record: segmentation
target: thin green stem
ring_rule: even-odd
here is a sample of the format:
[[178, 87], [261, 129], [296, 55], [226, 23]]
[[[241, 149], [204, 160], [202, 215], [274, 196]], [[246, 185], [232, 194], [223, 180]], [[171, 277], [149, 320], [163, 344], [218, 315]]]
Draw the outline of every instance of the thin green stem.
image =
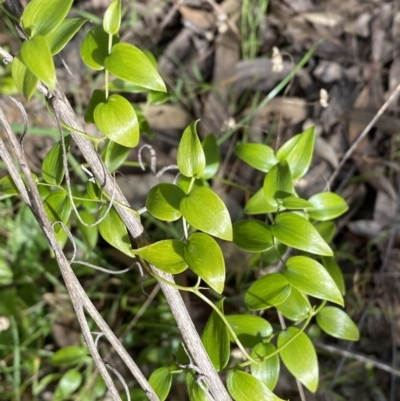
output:
[[12, 333], [13, 343], [14, 347], [13, 348], [13, 375], [14, 397], [14, 401], [20, 401], [21, 397], [20, 391], [21, 381], [21, 365], [20, 342], [18, 328], [14, 316], [10, 316], [11, 329]]

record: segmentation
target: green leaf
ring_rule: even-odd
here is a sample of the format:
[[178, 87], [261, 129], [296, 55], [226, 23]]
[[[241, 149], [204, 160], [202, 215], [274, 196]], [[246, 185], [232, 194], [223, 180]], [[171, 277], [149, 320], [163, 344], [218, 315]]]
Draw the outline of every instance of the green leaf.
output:
[[[0, 258], [0, 285], [2, 286], [6, 286], [12, 283], [13, 281], [13, 273], [7, 262], [2, 258]], [[3, 289], [1, 292], [3, 297]]]
[[250, 310], [261, 310], [279, 305], [287, 299], [291, 291], [291, 286], [285, 277], [279, 273], [272, 273], [256, 280], [247, 291], [244, 298], [245, 303]]
[[[229, 360], [230, 352], [229, 334], [227, 327], [218, 314], [213, 310], [208, 320], [201, 336], [204, 347], [208, 355], [216, 370], [219, 371], [226, 367]], [[223, 300], [220, 300], [216, 306], [223, 312]]]
[[30, 39], [23, 42], [21, 48], [20, 53], [21, 59], [28, 69], [40, 80], [51, 89], [55, 90], [56, 84], [56, 74], [53, 59], [48, 45], [46, 39], [42, 36], [38, 35]]
[[121, 20], [121, 0], [114, 0], [110, 4], [105, 13], [103, 20], [103, 30], [109, 34], [117, 34], [120, 28]]
[[239, 370], [235, 370], [230, 372], [227, 378], [227, 387], [230, 394], [235, 401], [253, 401], [257, 400], [262, 401], [284, 401], [278, 397], [274, 394], [262, 383], [255, 377], [249, 374]]
[[72, 346], [68, 346], [59, 350], [53, 354], [50, 361], [52, 365], [57, 366], [67, 366], [76, 364], [82, 361], [87, 356], [88, 352], [87, 348], [85, 347]]
[[301, 198], [293, 196], [289, 196], [289, 197], [283, 199], [282, 204], [283, 207], [287, 209], [304, 209], [309, 208], [314, 206], [309, 202]]
[[203, 179], [207, 180], [215, 176], [218, 170], [220, 163], [220, 153], [216, 138], [214, 134], [208, 134], [202, 142], [202, 145], [205, 157], [205, 168], [202, 175]]
[[234, 152], [238, 157], [251, 166], [260, 171], [264, 172], [268, 172], [277, 162], [274, 151], [272, 148], [266, 145], [257, 143], [245, 143], [247, 144], [242, 144], [235, 147]]
[[268, 203], [264, 194], [264, 189], [260, 188], [247, 203], [244, 210], [246, 214], [254, 215], [255, 214], [264, 214], [271, 213], [277, 211], [278, 206], [273, 206]]
[[[42, 176], [45, 182], [49, 184], [56, 185], [60, 185], [64, 178], [65, 171], [63, 163], [63, 157], [61, 140], [52, 147], [45, 157], [42, 164]], [[72, 137], [69, 135], [64, 138], [65, 141], [66, 151], [69, 152]]]
[[[251, 374], [272, 391], [275, 387], [279, 378], [280, 366], [280, 362], [278, 354], [273, 355], [273, 356], [266, 359], [260, 363], [251, 363], [250, 367], [251, 371]], [[251, 356], [256, 359], [257, 357], [262, 356], [262, 357], [267, 356], [275, 352], [276, 348], [273, 344], [269, 343], [264, 344], [260, 343], [255, 346], [252, 351]]]
[[145, 204], [148, 211], [155, 217], [164, 221], [175, 221], [181, 217], [180, 206], [181, 201], [186, 194], [176, 185], [168, 183], [161, 183], [152, 188], [147, 195], [146, 204]]
[[137, 117], [134, 109], [127, 99], [117, 94], [113, 94], [106, 101], [97, 105], [94, 111], [94, 120], [99, 130], [109, 139], [123, 146], [133, 148], [139, 143], [139, 126]]
[[185, 246], [183, 242], [176, 240], [163, 240], [138, 249], [133, 251], [135, 254], [140, 256], [151, 264], [163, 271], [172, 274], [177, 274], [183, 271], [187, 268], [187, 263], [184, 258]]
[[284, 364], [291, 374], [295, 377], [310, 391], [314, 393], [317, 389], [319, 380], [318, 363], [317, 356], [313, 344], [306, 334], [302, 332], [296, 327], [290, 327], [286, 330], [281, 332], [278, 337], [278, 347], [282, 348], [294, 335], [298, 336], [280, 351], [280, 355]]
[[75, 392], [80, 386], [82, 382], [82, 374], [78, 371], [74, 369], [71, 369], [64, 373], [60, 380], [54, 395], [54, 399], [64, 399]]
[[195, 233], [189, 237], [187, 245], [184, 251], [184, 258], [190, 269], [209, 285], [215, 291], [220, 294], [224, 290], [225, 276], [225, 264], [222, 252], [217, 242], [209, 235], [202, 233]]
[[0, 179], [0, 194], [5, 195], [15, 195], [19, 194], [19, 191], [10, 175], [7, 175]]
[[26, 66], [22, 61], [21, 56], [17, 55], [13, 60], [11, 70], [12, 77], [17, 88], [20, 93], [28, 100], [30, 99], [34, 92], [36, 88], [37, 84], [39, 80]]
[[164, 401], [167, 397], [170, 391], [172, 382], [172, 375], [169, 369], [165, 367], [162, 367], [155, 370], [151, 375], [149, 379], [149, 383], [157, 395], [160, 401]]
[[352, 341], [359, 341], [359, 331], [357, 327], [351, 318], [342, 310], [336, 307], [329, 306], [321, 309], [317, 315], [316, 320], [321, 329], [333, 337], [347, 340]]
[[330, 221], [326, 221], [322, 222], [316, 222], [315, 227], [325, 242], [329, 244], [332, 240], [335, 234], [336, 228], [336, 226], [334, 222]]
[[[273, 330], [271, 325], [268, 321], [263, 318], [259, 316], [253, 315], [247, 315], [244, 314], [240, 315], [232, 315], [224, 316], [232, 328], [239, 340], [245, 347], [249, 347], [251, 348], [258, 344], [258, 343], [266, 341], [272, 334]], [[232, 343], [235, 339], [230, 335], [229, 336]]]
[[189, 398], [190, 401], [209, 401], [209, 398], [202, 388], [197, 384], [196, 379], [194, 375], [190, 370], [186, 375], [186, 382], [188, 390]]
[[83, 18], [69, 18], [62, 21], [60, 25], [45, 36], [47, 42], [53, 56], [59, 53], [70, 41], [80, 29], [89, 19]]
[[[59, 221], [66, 223], [69, 219], [72, 209], [71, 202], [67, 193], [58, 189], [57, 191], [51, 193], [44, 201], [44, 207], [49, 219], [53, 223]], [[62, 229], [61, 225], [56, 225], [54, 229], [56, 233], [60, 232]]]
[[292, 195], [293, 189], [292, 179], [290, 170], [286, 160], [277, 164], [273, 167], [271, 169], [265, 178], [263, 186], [265, 198], [268, 203], [274, 206], [277, 206], [281, 204], [283, 199]]
[[[92, 250], [96, 247], [98, 239], [98, 226], [87, 226], [81, 223], [77, 218], [76, 223], [82, 235], [84, 241], [88, 249]], [[96, 220], [93, 214], [85, 210], [80, 210], [80, 216], [83, 221], [88, 224], [94, 224]]]
[[333, 256], [333, 253], [331, 249], [322, 238], [314, 226], [306, 219], [294, 213], [281, 213], [276, 218], [274, 223], [271, 227], [272, 234], [280, 241], [286, 245], [298, 249], [311, 253], [324, 256]]
[[[154, 105], [160, 105], [165, 103], [170, 100], [171, 96], [166, 92], [150, 91], [147, 98], [149, 104]], [[143, 92], [145, 88], [140, 88], [139, 92]]]
[[240, 248], [245, 250], [249, 252], [262, 252], [270, 248], [273, 244], [273, 240], [270, 229], [268, 225], [260, 221], [254, 220], [246, 220], [244, 221], [238, 221], [233, 224], [233, 242]]
[[206, 181], [202, 179], [195, 179], [191, 186], [191, 178], [185, 176], [181, 174], [179, 174], [176, 185], [183, 190], [185, 194], [189, 194], [189, 190], [193, 190], [193, 188], [198, 187], [204, 187], [204, 186], [208, 188], [210, 187]]
[[111, 54], [105, 58], [104, 63], [105, 68], [116, 77], [147, 89], [163, 92], [166, 92], [166, 88], [164, 83], [157, 70], [146, 55], [136, 47], [127, 43], [117, 43], [112, 47]]
[[38, 35], [45, 35], [57, 28], [67, 15], [72, 5], [73, 0], [32, 0], [27, 6], [24, 11], [21, 18], [24, 31], [31, 37]]
[[92, 94], [88, 105], [87, 106], [84, 116], [84, 119], [86, 123], [95, 123], [94, 116], [94, 111], [98, 104], [105, 103], [107, 100], [106, 96], [105, 91], [97, 89], [95, 89]]
[[308, 315], [310, 311], [310, 305], [306, 298], [308, 297], [303, 293], [302, 293], [294, 287], [291, 286], [291, 291], [289, 296], [283, 302], [276, 306], [276, 307], [282, 314], [286, 318], [296, 322], [304, 320]]
[[277, 152], [277, 159], [281, 161], [285, 160], [288, 162], [293, 180], [298, 179], [304, 176], [308, 170], [311, 163], [315, 139], [315, 127], [310, 127], [302, 133], [295, 136], [285, 143]]
[[209, 234], [228, 241], [232, 241], [232, 226], [229, 213], [225, 205], [219, 197], [210, 189], [206, 187], [194, 187], [191, 192], [182, 199], [180, 205], [180, 211], [189, 224], [196, 228]]
[[346, 291], [345, 284], [342, 271], [341, 270], [339, 266], [336, 262], [334, 258], [323, 257], [322, 262], [324, 266], [332, 278], [339, 289], [342, 295], [345, 295]]
[[[102, 70], [104, 67], [106, 58], [109, 54], [108, 49], [108, 45], [109, 35], [104, 31], [103, 26], [99, 25], [87, 32], [81, 44], [80, 52], [83, 62], [89, 67], [95, 70]], [[112, 41], [113, 39], [113, 44], [117, 43], [120, 39], [114, 35]]]
[[117, 170], [126, 160], [131, 150], [130, 148], [123, 146], [113, 141], [107, 141], [106, 145], [103, 148], [101, 154], [102, 159], [110, 172]]
[[[127, 229], [121, 218], [117, 212], [114, 207], [111, 207], [106, 216], [98, 225], [98, 229], [100, 234], [106, 242], [122, 252], [132, 257], [133, 253]], [[102, 218], [107, 211], [108, 207], [104, 205], [100, 210], [98, 215], [98, 219]]]
[[324, 299], [341, 305], [344, 304], [343, 298], [337, 286], [332, 278], [325, 268], [319, 263], [313, 259], [303, 256], [295, 256], [288, 259], [286, 263], [286, 268], [283, 274], [292, 286], [316, 298]]
[[340, 196], [334, 193], [330, 192], [323, 192], [312, 196], [309, 201], [313, 206], [313, 208], [308, 210], [308, 213], [310, 217], [316, 220], [325, 221], [333, 219], [340, 216], [347, 211], [349, 207], [344, 199]]
[[191, 123], [184, 131], [178, 146], [177, 162], [180, 172], [187, 177], [194, 177], [199, 178], [203, 174], [206, 163], [205, 154], [197, 133], [196, 127], [198, 120]]

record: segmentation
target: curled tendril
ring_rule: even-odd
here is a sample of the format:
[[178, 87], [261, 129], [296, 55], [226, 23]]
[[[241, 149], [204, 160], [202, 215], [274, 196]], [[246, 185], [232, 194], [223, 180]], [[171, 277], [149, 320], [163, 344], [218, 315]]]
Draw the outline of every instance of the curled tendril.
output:
[[157, 158], [156, 153], [154, 149], [151, 145], [147, 144], [143, 144], [139, 149], [138, 154], [138, 161], [140, 166], [143, 171], [145, 171], [145, 166], [142, 159], [142, 152], [145, 148], [149, 150], [151, 159], [150, 160], [150, 170], [154, 176], [158, 178], [167, 171], [175, 169], [179, 169], [177, 165], [172, 165], [163, 167], [162, 169], [157, 172], [156, 169], [156, 160]]

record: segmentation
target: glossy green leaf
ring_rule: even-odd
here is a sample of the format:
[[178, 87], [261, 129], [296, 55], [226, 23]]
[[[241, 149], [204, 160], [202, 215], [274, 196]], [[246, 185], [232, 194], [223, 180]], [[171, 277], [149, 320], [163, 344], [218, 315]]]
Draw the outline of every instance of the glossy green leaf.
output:
[[324, 221], [333, 219], [340, 216], [347, 211], [349, 207], [344, 199], [340, 196], [334, 193], [330, 192], [323, 192], [312, 196], [309, 201], [313, 206], [313, 208], [308, 210], [308, 213], [310, 217], [316, 220]]
[[317, 390], [319, 378], [319, 373], [317, 356], [313, 345], [311, 341], [305, 333], [299, 333], [299, 329], [295, 327], [290, 327], [286, 330], [281, 332], [278, 337], [278, 347], [282, 348], [293, 336], [297, 336], [279, 352], [284, 364], [289, 371], [294, 376], [310, 391], [314, 393]]
[[202, 145], [205, 157], [205, 168], [202, 175], [203, 179], [207, 180], [215, 176], [218, 170], [220, 163], [220, 152], [215, 135], [209, 133], [202, 142]]
[[72, 5], [73, 0], [32, 0], [27, 6], [24, 11], [21, 18], [24, 31], [26, 32], [28, 36], [32, 37], [36, 35], [45, 35], [57, 28], [67, 15]]
[[268, 308], [278, 305], [285, 301], [291, 293], [291, 286], [285, 277], [279, 273], [271, 273], [256, 280], [247, 291], [244, 298], [245, 303], [250, 310], [260, 310]]
[[194, 187], [191, 192], [182, 199], [180, 205], [180, 211], [189, 224], [196, 228], [209, 234], [228, 241], [232, 241], [232, 225], [229, 213], [225, 205], [219, 197], [210, 189], [206, 187]]
[[230, 394], [235, 401], [284, 401], [278, 397], [274, 394], [262, 383], [255, 377], [249, 374], [239, 370], [235, 370], [230, 372], [227, 378], [227, 387]]
[[149, 379], [149, 383], [160, 400], [160, 401], [164, 401], [167, 397], [170, 391], [172, 382], [172, 375], [169, 369], [165, 367], [162, 367], [155, 370], [151, 375]]
[[133, 252], [161, 270], [171, 274], [177, 274], [185, 270], [188, 265], [184, 258], [185, 246], [183, 242], [176, 240], [163, 240], [135, 250]]
[[289, 196], [289, 197], [283, 199], [282, 204], [283, 207], [287, 209], [306, 209], [314, 206], [309, 202], [301, 198], [293, 196]]
[[318, 232], [324, 240], [325, 242], [329, 244], [332, 240], [335, 234], [336, 230], [336, 226], [334, 222], [330, 221], [325, 221], [323, 222], [318, 222], [314, 225]]
[[[263, 318], [259, 316], [253, 315], [247, 315], [244, 314], [240, 315], [230, 315], [224, 316], [232, 328], [241, 343], [246, 347], [252, 348], [259, 343], [266, 341], [272, 334], [273, 330], [271, 325], [268, 321]], [[230, 334], [229, 336], [231, 341], [233, 342], [234, 338]]]
[[17, 55], [13, 60], [11, 70], [12, 77], [17, 88], [20, 93], [28, 100], [30, 99], [34, 92], [37, 86], [39, 80], [26, 66], [22, 61], [21, 56]]
[[10, 175], [7, 175], [0, 179], [0, 195], [15, 195], [19, 194], [19, 191]]
[[319, 234], [315, 227], [306, 219], [294, 213], [281, 213], [276, 218], [274, 223], [271, 227], [272, 234], [281, 242], [291, 247], [315, 254], [325, 256], [333, 256], [332, 250]]
[[344, 279], [343, 274], [339, 266], [335, 260], [334, 258], [323, 257], [322, 262], [324, 266], [332, 278], [339, 289], [342, 295], [345, 295], [346, 291]]
[[45, 36], [47, 42], [53, 56], [59, 53], [70, 41], [80, 29], [89, 19], [83, 18], [69, 18], [62, 21], [60, 25]]
[[272, 148], [266, 145], [257, 143], [245, 143], [247, 144], [242, 144], [235, 147], [234, 151], [237, 156], [245, 162], [256, 169], [264, 172], [268, 172], [277, 162], [274, 151]]
[[276, 247], [272, 247], [261, 253], [253, 254], [250, 260], [249, 265], [250, 268], [260, 268], [269, 266], [279, 261], [280, 261], [282, 255], [284, 255], [287, 249], [287, 246], [283, 244], [276, 240]]
[[286, 161], [282, 161], [271, 168], [271, 169], [265, 178], [263, 186], [265, 198], [268, 203], [274, 206], [280, 205], [284, 199], [291, 196], [293, 191], [293, 187], [291, 173], [288, 165]]
[[62, 348], [53, 354], [50, 361], [52, 365], [57, 366], [67, 366], [76, 364], [82, 361], [88, 354], [88, 350], [86, 347], [70, 346]]
[[286, 263], [286, 268], [283, 274], [292, 286], [296, 287], [297, 289], [317, 298], [323, 299], [342, 305], [345, 303], [339, 289], [330, 275], [322, 265], [313, 259], [303, 256], [295, 256], [288, 259]]
[[196, 379], [194, 375], [191, 371], [188, 371], [186, 375], [186, 382], [188, 391], [189, 399], [191, 401], [209, 401], [209, 398], [202, 388], [197, 384]]
[[102, 150], [101, 155], [103, 161], [110, 172], [112, 172], [116, 170], [125, 162], [129, 155], [131, 150], [130, 148], [123, 146], [113, 141], [107, 141], [107, 143]]
[[100, 103], [95, 107], [94, 114], [94, 119], [97, 127], [107, 138], [123, 146], [133, 148], [139, 143], [139, 126], [137, 117], [134, 109], [127, 99], [117, 94], [113, 94], [104, 103]]
[[194, 121], [184, 131], [179, 143], [177, 157], [177, 162], [180, 172], [187, 177], [194, 177], [199, 178], [203, 173], [205, 168], [206, 162], [204, 151], [198, 136], [196, 128], [198, 121]]
[[71, 369], [64, 373], [60, 380], [54, 395], [54, 399], [63, 399], [74, 393], [80, 386], [83, 378], [81, 373], [75, 369]]
[[[90, 199], [96, 200], [100, 199], [101, 195], [101, 191], [97, 184], [95, 182], [89, 181], [87, 183], [86, 189], [87, 187], [87, 194]], [[97, 206], [96, 209], [97, 211]]]
[[177, 185], [166, 183], [161, 183], [152, 188], [147, 195], [146, 204], [145, 204], [148, 211], [155, 217], [164, 221], [175, 221], [181, 217], [180, 207], [180, 203], [185, 194]]
[[255, 214], [264, 214], [271, 213], [277, 211], [278, 206], [273, 206], [268, 203], [264, 194], [264, 189], [260, 188], [247, 203], [244, 210], [246, 214], [254, 215]]
[[[69, 219], [72, 209], [71, 202], [67, 193], [58, 189], [57, 191], [51, 193], [44, 201], [44, 207], [49, 219], [53, 223], [59, 221], [66, 223]], [[56, 233], [63, 229], [60, 225], [56, 225], [54, 229]]]
[[277, 310], [282, 313], [283, 316], [295, 322], [303, 320], [306, 318], [310, 311], [310, 304], [305, 298], [308, 296], [302, 293], [294, 287], [291, 287], [291, 291], [290, 294], [283, 302], [276, 306]]
[[334, 337], [351, 341], [359, 341], [359, 331], [357, 327], [349, 315], [342, 310], [336, 307], [329, 306], [321, 309], [317, 315], [316, 320], [320, 328], [328, 334]]
[[[42, 176], [44, 180], [49, 184], [56, 185], [60, 185], [64, 178], [65, 171], [63, 163], [63, 157], [61, 140], [52, 147], [45, 157], [42, 164]], [[70, 147], [71, 141], [71, 136], [69, 135], [64, 138], [65, 142], [66, 150], [68, 152]]]
[[[154, 105], [160, 105], [165, 103], [171, 99], [171, 97], [167, 92], [149, 91], [147, 99], [149, 104]], [[144, 88], [141, 88], [140, 92], [144, 92]]]
[[105, 91], [97, 89], [95, 89], [92, 93], [91, 98], [87, 107], [84, 115], [84, 119], [86, 123], [95, 123], [94, 116], [94, 111], [98, 104], [105, 103], [107, 100], [106, 96]]
[[233, 223], [233, 242], [240, 248], [245, 250], [249, 252], [262, 252], [269, 248], [273, 245], [273, 239], [268, 225], [260, 221], [256, 220], [246, 220]]
[[[84, 241], [88, 249], [92, 250], [96, 247], [98, 239], [98, 226], [87, 226], [81, 223], [79, 219], [76, 219], [76, 223], [80, 231]], [[96, 220], [92, 213], [85, 210], [80, 210], [79, 212], [82, 220], [87, 224], [94, 224]]]
[[[208, 355], [216, 370], [219, 371], [226, 367], [229, 360], [230, 352], [230, 348], [229, 335], [227, 327], [218, 314], [213, 310], [208, 320], [201, 336], [204, 347]], [[223, 312], [223, 299], [216, 306]]]
[[107, 212], [107, 216], [98, 224], [98, 229], [100, 234], [106, 242], [122, 252], [132, 257], [133, 253], [127, 229], [121, 218], [113, 206], [108, 212], [107, 211], [108, 207], [104, 205], [100, 210], [98, 215], [98, 219], [102, 218], [106, 212]]
[[[251, 369], [251, 374], [272, 391], [275, 387], [279, 378], [280, 368], [280, 363], [279, 356], [280, 355], [276, 354], [271, 357], [266, 359], [260, 363], [251, 363], [250, 367]], [[276, 347], [270, 343], [260, 343], [255, 346], [252, 351], [251, 356], [255, 359], [261, 356], [263, 357], [271, 354], [276, 351]]]
[[[95, 70], [102, 70], [104, 67], [106, 56], [107, 58], [109, 54], [108, 49], [108, 45], [109, 35], [104, 31], [103, 26], [99, 25], [87, 32], [81, 44], [80, 52], [83, 62], [89, 67]], [[113, 45], [119, 41], [118, 37], [114, 35], [112, 41], [113, 39]]]
[[13, 273], [8, 264], [4, 259], [0, 258], [0, 285], [2, 286], [6, 286], [12, 283], [13, 279]]
[[184, 258], [190, 269], [200, 277], [214, 290], [218, 293], [222, 293], [225, 281], [225, 264], [222, 252], [217, 242], [209, 235], [202, 233], [195, 233], [189, 237], [186, 248], [184, 250]]
[[315, 136], [315, 127], [310, 127], [302, 133], [295, 136], [285, 143], [277, 152], [277, 159], [281, 161], [285, 160], [288, 162], [293, 179], [297, 179], [303, 177], [308, 170], [311, 163], [314, 148]]
[[103, 30], [109, 34], [117, 34], [120, 28], [121, 20], [121, 0], [113, 0], [107, 9], [104, 15], [103, 22]]
[[111, 54], [105, 58], [104, 63], [105, 68], [116, 77], [147, 89], [163, 92], [166, 92], [166, 88], [164, 83], [157, 70], [146, 55], [136, 47], [127, 43], [117, 43], [112, 47]]
[[30, 39], [23, 42], [21, 46], [20, 55], [21, 59], [28, 69], [40, 80], [51, 89], [55, 89], [56, 83], [56, 75], [55, 68], [51, 52], [48, 44], [46, 40], [43, 36], [38, 35]]

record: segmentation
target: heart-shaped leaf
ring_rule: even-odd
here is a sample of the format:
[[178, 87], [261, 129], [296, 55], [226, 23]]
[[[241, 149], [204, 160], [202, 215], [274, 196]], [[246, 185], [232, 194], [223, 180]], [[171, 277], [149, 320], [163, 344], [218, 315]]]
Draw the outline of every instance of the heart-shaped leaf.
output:
[[229, 213], [221, 199], [210, 189], [206, 187], [194, 187], [191, 192], [182, 199], [180, 205], [180, 211], [189, 224], [196, 228], [209, 234], [225, 240], [232, 241], [232, 225]]
[[296, 322], [303, 320], [306, 318], [310, 311], [310, 304], [308, 300], [306, 295], [295, 288], [296, 287], [291, 286], [291, 291], [289, 295], [283, 302], [276, 306], [277, 310], [279, 310], [282, 314], [286, 318]]
[[185, 250], [186, 246], [183, 242], [176, 240], [163, 240], [135, 250], [133, 252], [161, 270], [167, 273], [173, 274], [177, 274], [187, 269], [188, 264], [185, 259]]
[[[266, 359], [260, 363], [251, 363], [250, 367], [252, 375], [255, 377], [268, 388], [272, 391], [275, 387], [277, 383], [279, 377], [280, 367], [280, 362], [278, 354], [276, 354]], [[262, 357], [268, 356], [276, 351], [276, 347], [270, 343], [260, 343], [253, 348], [251, 356], [255, 359], [261, 356]]]
[[315, 227], [306, 219], [294, 213], [281, 213], [276, 218], [274, 223], [271, 227], [272, 234], [281, 242], [291, 247], [315, 254], [325, 256], [333, 256], [332, 250], [319, 234]]
[[254, 168], [263, 172], [268, 172], [277, 162], [274, 151], [272, 148], [266, 145], [257, 143], [247, 143], [236, 146], [234, 150], [235, 154], [241, 159]]
[[164, 83], [157, 70], [147, 56], [143, 52], [133, 45], [126, 43], [117, 43], [112, 48], [110, 55], [105, 58], [104, 63], [105, 68], [116, 77], [144, 88], [156, 91], [166, 92], [166, 88]]
[[199, 178], [203, 173], [205, 168], [206, 162], [204, 151], [198, 136], [196, 128], [198, 121], [195, 121], [188, 126], [184, 131], [178, 146], [177, 162], [180, 172], [187, 177], [194, 177]]
[[40, 80], [51, 89], [55, 89], [56, 83], [56, 75], [55, 68], [51, 52], [48, 44], [45, 38], [40, 35], [38, 35], [23, 42], [20, 52], [21, 59], [28, 69]]
[[299, 290], [314, 297], [327, 300], [338, 304], [343, 305], [344, 301], [339, 289], [330, 275], [322, 265], [313, 259], [303, 256], [295, 256], [288, 259], [286, 263], [286, 268], [283, 274], [290, 284]]
[[323, 192], [312, 196], [308, 201], [314, 206], [310, 210], [309, 208], [308, 213], [310, 217], [316, 220], [324, 221], [333, 219], [341, 215], [347, 211], [349, 207], [344, 199], [340, 196], [334, 193], [330, 192]]
[[73, 0], [32, 0], [24, 10], [21, 18], [23, 27], [28, 36], [32, 37], [38, 35], [45, 35], [51, 32], [64, 20], [72, 5]]
[[351, 341], [359, 341], [359, 331], [357, 327], [351, 318], [342, 310], [338, 308], [329, 306], [321, 309], [317, 315], [316, 320], [319, 326], [328, 334], [334, 337]]
[[170, 391], [172, 382], [172, 375], [169, 369], [165, 367], [162, 367], [155, 370], [151, 375], [149, 379], [149, 383], [160, 400], [160, 401], [164, 401], [167, 397]]
[[105, 103], [107, 100], [106, 96], [105, 91], [97, 89], [95, 89], [92, 93], [89, 103], [87, 106], [84, 116], [84, 119], [86, 123], [95, 123], [94, 116], [94, 112], [97, 105], [101, 103]]
[[233, 242], [240, 248], [245, 250], [249, 252], [262, 252], [269, 248], [273, 245], [273, 239], [268, 225], [260, 221], [254, 220], [246, 220], [233, 223]]
[[[290, 372], [295, 377], [310, 391], [314, 393], [317, 390], [319, 378], [318, 361], [314, 346], [309, 338], [305, 333], [300, 331], [297, 327], [290, 327], [286, 330], [281, 332], [278, 337], [278, 347], [281, 348], [280, 355], [284, 364]], [[291, 340], [293, 336], [297, 337], [284, 347], [284, 344]]]
[[12, 77], [17, 88], [20, 93], [28, 100], [30, 99], [34, 92], [36, 88], [38, 82], [38, 78], [30, 71], [22, 61], [21, 56], [17, 55], [13, 60], [11, 70]]
[[131, 148], [135, 147], [139, 141], [139, 126], [137, 117], [134, 109], [127, 99], [117, 94], [113, 94], [103, 103], [99, 103], [94, 110], [94, 120], [99, 130], [109, 139], [123, 146]]
[[187, 246], [184, 251], [184, 258], [190, 269], [200, 277], [213, 289], [218, 293], [222, 293], [225, 281], [225, 264], [222, 252], [216, 241], [209, 235], [202, 233], [194, 233], [188, 240]]
[[107, 9], [104, 15], [103, 21], [103, 25], [104, 31], [110, 34], [117, 34], [120, 28], [121, 20], [121, 0], [113, 0]]

